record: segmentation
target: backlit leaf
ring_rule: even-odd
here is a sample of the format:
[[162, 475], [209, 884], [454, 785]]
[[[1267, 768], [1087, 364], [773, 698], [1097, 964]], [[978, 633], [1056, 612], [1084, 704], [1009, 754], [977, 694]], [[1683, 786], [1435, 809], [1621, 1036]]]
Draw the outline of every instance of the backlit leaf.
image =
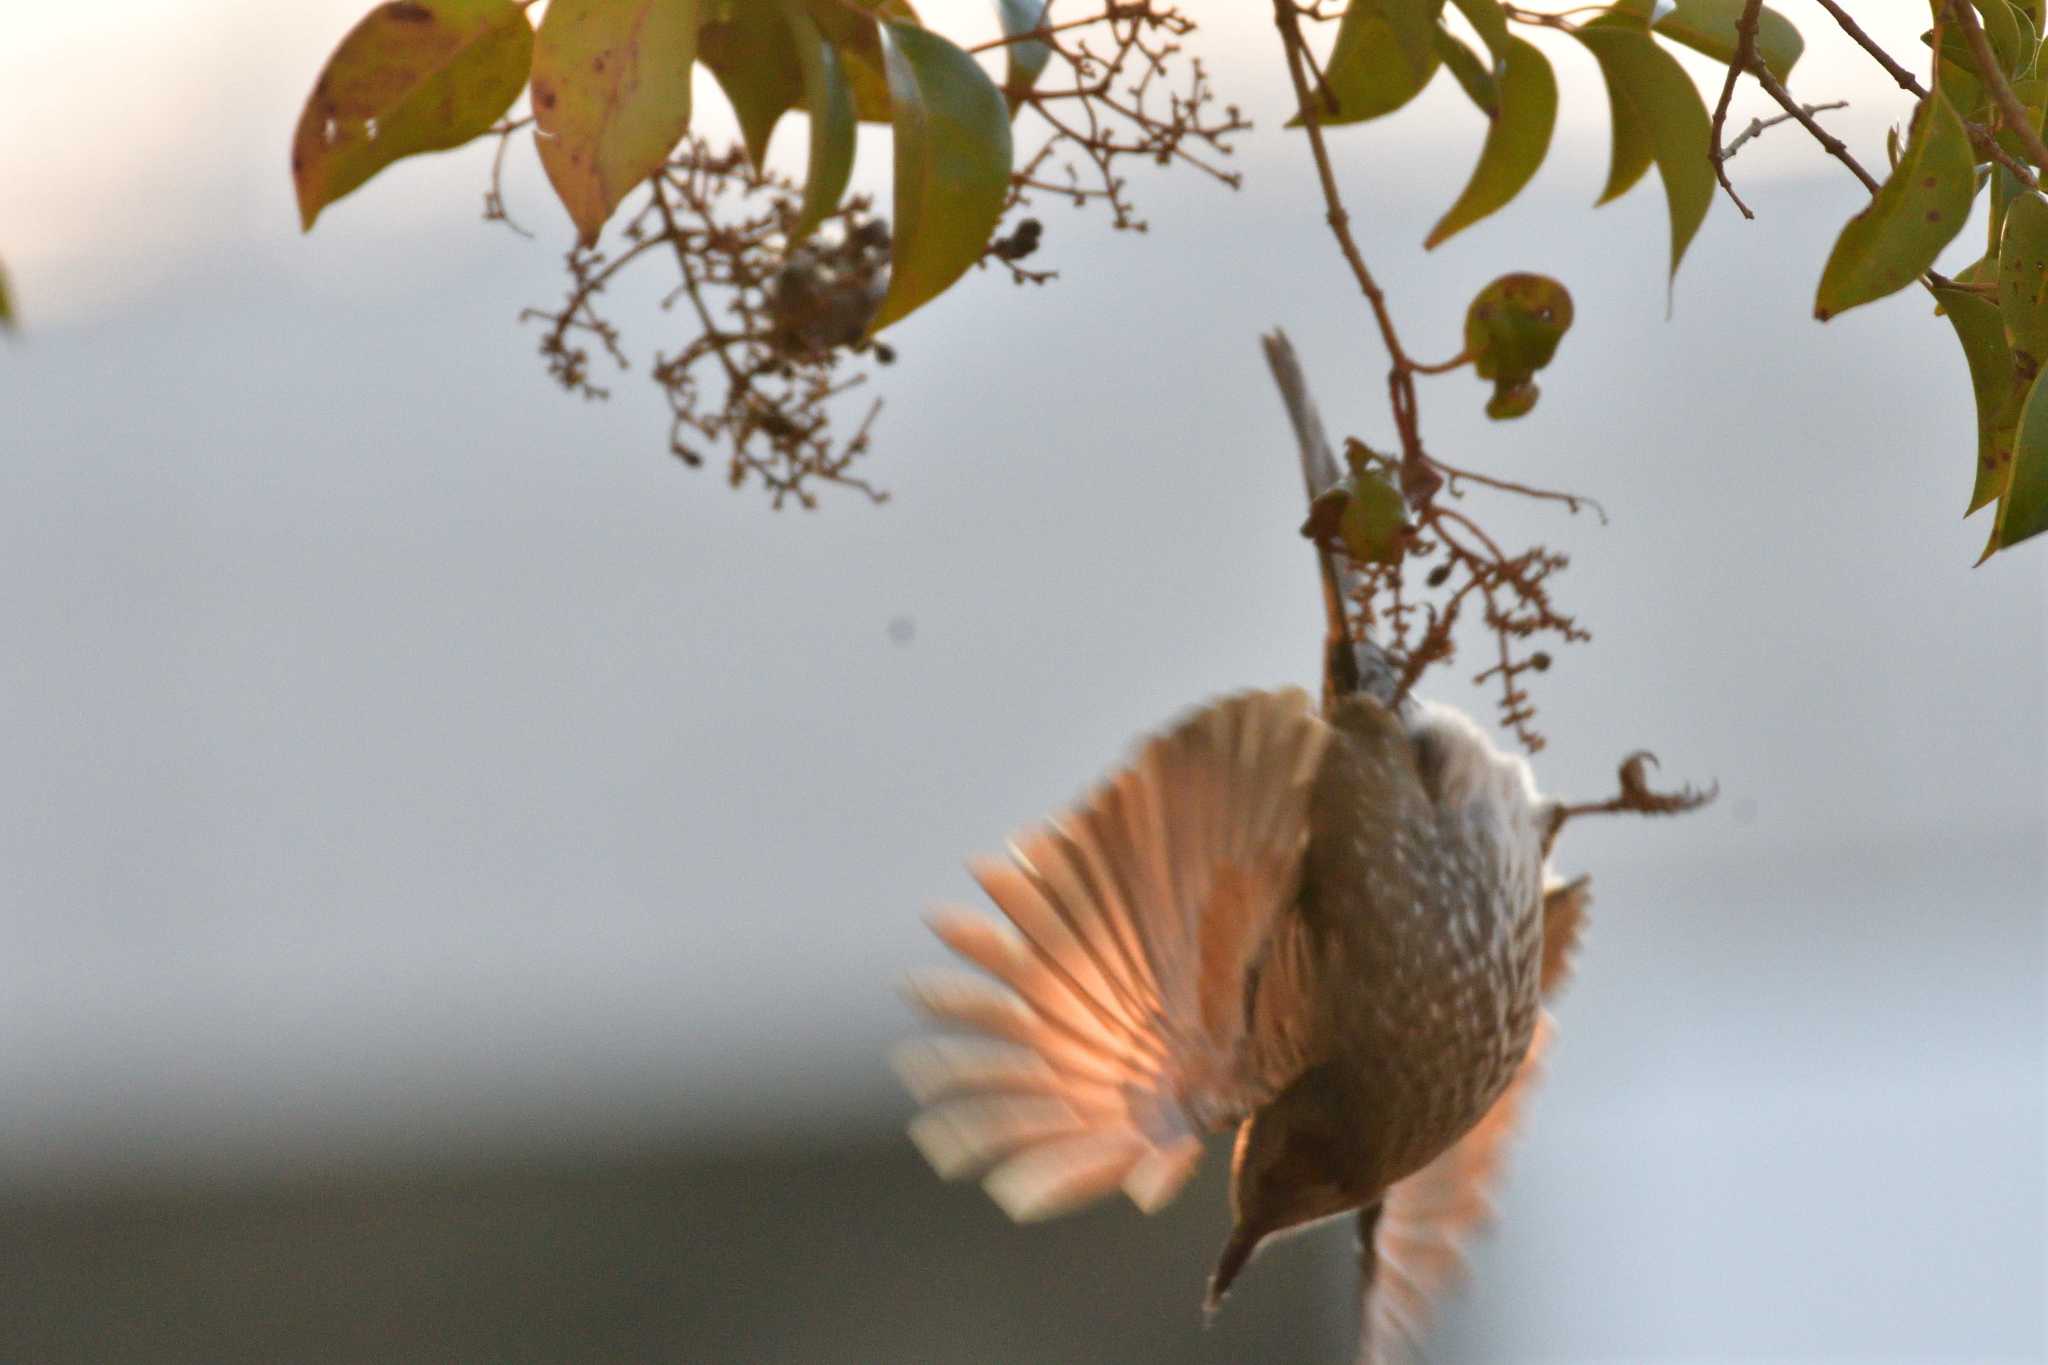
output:
[[1509, 41], [1507, 21], [1499, 0], [1451, 0], [1454, 5], [1472, 26], [1492, 56], [1491, 70], [1496, 76], [1506, 61]]
[[[1008, 43], [1005, 48], [1006, 62], [1005, 93], [1013, 113], [1020, 103], [1022, 95], [1032, 89], [1050, 61], [1053, 49], [1045, 41], [1033, 39]], [[1051, 0], [998, 0], [999, 16], [1006, 37], [1032, 32], [1044, 26]]]
[[852, 97], [836, 50], [825, 40], [798, 0], [784, 0], [801, 70], [805, 106], [810, 120], [810, 148], [803, 204], [792, 238], [802, 240], [839, 206], [849, 181], [856, 150], [856, 121]]
[[968, 54], [941, 36], [910, 24], [890, 23], [887, 52], [895, 140], [894, 239], [889, 288], [870, 327], [871, 333], [895, 322], [945, 290], [981, 257], [1007, 197], [1012, 153], [1009, 112], [1001, 92]]
[[[1318, 108], [1319, 122], [1326, 125], [1348, 124], [1379, 117], [1398, 109], [1418, 95], [1436, 71], [1440, 60], [1435, 44], [1436, 21], [1444, 0], [1355, 0], [1343, 16], [1324, 72], [1327, 89], [1337, 106]], [[1288, 126], [1299, 126], [1299, 115]]]
[[[1996, 306], [1971, 290], [1940, 286], [1935, 292], [1965, 354], [1974, 393], [1978, 435], [1976, 470], [1967, 512], [1974, 512], [1997, 497], [2002, 481], [2002, 471], [2011, 461], [2013, 434], [2020, 406], [2015, 400], [2015, 366]], [[2023, 396], [2026, 386], [2023, 382], [2018, 393]]]
[[522, 8], [510, 0], [394, 0], [371, 11], [343, 40], [325, 65], [304, 107], [293, 137], [291, 163], [302, 227], [309, 230], [321, 211], [401, 157], [456, 147], [486, 132], [510, 107], [526, 83], [535, 38]]
[[12, 333], [18, 328], [18, 322], [9, 281], [4, 265], [0, 263], [0, 331]]
[[1615, 118], [1615, 143], [1608, 184], [1600, 203], [1613, 198], [1640, 177], [1644, 141], [1665, 189], [1670, 227], [1670, 272], [1673, 277], [1714, 198], [1716, 181], [1705, 151], [1710, 141], [1709, 117], [1698, 91], [1678, 61], [1645, 34], [1623, 25], [1586, 25], [1576, 35], [1595, 57], [1606, 81]]
[[[1725, 63], [1732, 62], [1738, 46], [1737, 21], [1744, 7], [1744, 0], [1676, 0], [1675, 6], [1652, 25], [1657, 33]], [[1755, 50], [1769, 71], [1781, 81], [1787, 80], [1805, 45], [1795, 25], [1780, 12], [1765, 6], [1760, 10]], [[1654, 9], [1655, 0], [1620, 0], [1610, 13], [1647, 23]]]
[[1447, 31], [1439, 28], [1436, 35], [1436, 49], [1445, 69], [1449, 70], [1460, 86], [1476, 106], [1491, 119], [1499, 112], [1499, 92], [1497, 83], [1487, 65], [1461, 41]]
[[731, 104], [754, 166], [761, 168], [772, 133], [781, 116], [802, 101], [803, 87], [799, 56], [784, 5], [756, 0], [698, 0], [701, 12], [696, 54], [717, 80]]
[[1508, 59], [1498, 81], [1502, 108], [1488, 131], [1477, 166], [1460, 197], [1424, 240], [1425, 248], [1432, 248], [1508, 203], [1535, 174], [1547, 151], [1557, 112], [1557, 86], [1549, 61], [1525, 40], [1510, 37]]
[[1870, 204], [1845, 225], [1827, 261], [1816, 296], [1815, 316], [1823, 321], [1851, 307], [1882, 298], [1907, 285], [1925, 271], [1965, 223], [1975, 188], [1974, 156], [1965, 129], [1937, 85], [1915, 117], [1902, 159]]
[[538, 32], [533, 56], [532, 95], [539, 159], [586, 246], [595, 243], [604, 223], [624, 197], [659, 169], [690, 125], [691, 69], [695, 58], [698, 26], [698, 0], [551, 0]]
[[[835, 46], [860, 122], [888, 123], [892, 121], [887, 70], [877, 19], [915, 24], [920, 22], [908, 0], [808, 0], [811, 15], [823, 35]], [[878, 17], [872, 19], [857, 12], [863, 9]]]

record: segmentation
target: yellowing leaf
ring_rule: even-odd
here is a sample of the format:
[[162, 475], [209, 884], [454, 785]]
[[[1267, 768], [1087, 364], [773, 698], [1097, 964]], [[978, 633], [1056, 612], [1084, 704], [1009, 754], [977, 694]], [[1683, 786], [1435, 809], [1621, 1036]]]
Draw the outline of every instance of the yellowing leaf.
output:
[[810, 147], [803, 205], [792, 238], [801, 241], [838, 207], [850, 178], [856, 150], [856, 118], [850, 90], [835, 48], [823, 38], [805, 10], [794, 0], [784, 0], [801, 68], [805, 104], [810, 122]]
[[[808, 0], [811, 16], [839, 56], [860, 122], [892, 122], [887, 66], [876, 19], [914, 24], [920, 22], [908, 0]], [[858, 12], [864, 10], [877, 17], [868, 17]]]
[[622, 199], [659, 169], [690, 125], [691, 69], [695, 58], [698, 24], [697, 0], [552, 0], [538, 31], [533, 59], [532, 94], [538, 148], [543, 167], [586, 245], [594, 244], [604, 224]]
[[1936, 296], [1949, 319], [1965, 355], [1974, 394], [1978, 434], [1976, 471], [1967, 512], [1974, 512], [1996, 498], [2012, 454], [2013, 427], [2017, 417], [2014, 358], [2008, 346], [1997, 306], [1970, 290], [1944, 286], [1936, 289]]
[[1965, 223], [1975, 189], [1975, 159], [1964, 127], [1937, 85], [1916, 115], [1903, 158], [1868, 206], [1845, 225], [1825, 266], [1816, 297], [1815, 316], [1824, 321], [1846, 309], [1884, 297], [1909, 284], [1925, 270]]
[[[1426, 86], [1441, 61], [1435, 45], [1436, 21], [1445, 0], [1354, 0], [1340, 22], [1330, 57], [1324, 68], [1326, 86], [1337, 105], [1316, 110], [1323, 125], [1348, 124], [1379, 117], [1405, 105]], [[1287, 126], [1299, 126], [1299, 115]]]
[[1452, 235], [1502, 207], [1532, 178], [1547, 152], [1557, 110], [1557, 87], [1550, 64], [1536, 48], [1520, 38], [1510, 38], [1507, 62], [1498, 80], [1502, 108], [1489, 129], [1474, 173], [1458, 199], [1425, 239], [1424, 248], [1434, 248]]
[[1586, 25], [1576, 34], [1600, 64], [1615, 117], [1615, 150], [1603, 203], [1629, 187], [1642, 173], [1640, 159], [1646, 141], [1665, 190], [1670, 226], [1670, 274], [1674, 275], [1713, 200], [1716, 182], [1705, 151], [1710, 141], [1709, 119], [1700, 94], [1678, 61], [1646, 35], [1623, 25]]
[[4, 265], [0, 265], [0, 331], [12, 333], [17, 329], [18, 321], [8, 278]]
[[781, 116], [802, 101], [803, 88], [799, 56], [783, 4], [760, 0], [699, 0], [701, 13], [696, 55], [716, 78], [732, 106], [750, 156], [756, 168], [762, 167], [770, 138]]
[[894, 238], [889, 287], [870, 326], [871, 334], [905, 316], [946, 289], [981, 257], [1008, 195], [1012, 152], [1009, 111], [1001, 93], [970, 55], [939, 35], [907, 23], [890, 23], [887, 52], [895, 141]]
[[[1011, 41], [1005, 48], [1007, 66], [1004, 91], [1013, 113], [1020, 104], [1023, 95], [1032, 89], [1050, 61], [1053, 49], [1042, 40]], [[1044, 27], [1051, 0], [998, 0], [999, 16], [1005, 36], [1012, 38]]]
[[2005, 467], [1994, 525], [1982, 559], [2048, 530], [2048, 395], [2048, 384], [2037, 374], [2027, 396], [2017, 426], [2011, 462]]
[[303, 229], [309, 229], [323, 209], [401, 157], [456, 147], [486, 132], [506, 111], [526, 84], [534, 34], [521, 7], [510, 0], [397, 0], [378, 6], [352, 29], [329, 59], [303, 109], [292, 143], [291, 165]]

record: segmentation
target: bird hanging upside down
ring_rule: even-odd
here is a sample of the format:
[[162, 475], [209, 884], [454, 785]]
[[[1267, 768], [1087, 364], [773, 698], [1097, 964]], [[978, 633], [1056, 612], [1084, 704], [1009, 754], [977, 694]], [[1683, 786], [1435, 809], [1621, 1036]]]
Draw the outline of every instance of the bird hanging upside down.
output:
[[[1568, 816], [1590, 810], [1682, 810], [1704, 798], [1649, 793], [1638, 756], [1623, 765], [1623, 796], [1598, 806], [1573, 807], [1540, 795], [1526, 761], [1498, 750], [1466, 716], [1380, 687], [1333, 625], [1321, 714], [1299, 690], [1243, 693], [1203, 708], [1152, 740], [1077, 806], [969, 868], [1015, 930], [964, 909], [934, 915], [937, 936], [996, 983], [963, 972], [918, 978], [910, 994], [929, 1015], [979, 1036], [923, 1038], [898, 1050], [898, 1068], [924, 1110], [911, 1136], [943, 1177], [984, 1173], [987, 1192], [1019, 1222], [1059, 1215], [1120, 1189], [1148, 1213], [1170, 1202], [1196, 1168], [1205, 1134], [1237, 1128], [1231, 1175], [1232, 1228], [1208, 1287], [1212, 1310], [1265, 1238], [1338, 1214], [1360, 1213], [1364, 1361], [1392, 1361], [1419, 1339], [1431, 1303], [1460, 1273], [1460, 1245], [1488, 1216], [1488, 1190], [1551, 1029], [1542, 1004], [1560, 985], [1588, 903], [1587, 879], [1563, 882], [1548, 871], [1548, 853]], [[1268, 346], [1302, 442], [1311, 495], [1334, 470], [1283, 339]]]

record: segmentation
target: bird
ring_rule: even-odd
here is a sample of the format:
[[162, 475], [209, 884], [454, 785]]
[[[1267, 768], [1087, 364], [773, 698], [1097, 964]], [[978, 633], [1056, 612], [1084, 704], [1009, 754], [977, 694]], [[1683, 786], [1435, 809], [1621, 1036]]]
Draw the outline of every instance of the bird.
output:
[[[1644, 754], [1623, 764], [1623, 799], [1579, 807], [1541, 793], [1531, 767], [1456, 708], [1400, 693], [1380, 658], [1332, 626], [1321, 705], [1297, 688], [1244, 691], [1199, 707], [1149, 738], [1073, 807], [1013, 837], [1003, 855], [973, 858], [968, 869], [1004, 920], [956, 906], [931, 914], [936, 937], [980, 974], [941, 968], [912, 977], [908, 997], [952, 1033], [915, 1038], [895, 1050], [895, 1067], [920, 1106], [909, 1135], [941, 1177], [980, 1176], [994, 1202], [1020, 1223], [1059, 1215], [1120, 1192], [1147, 1213], [1172, 1201], [1199, 1165], [1206, 1135], [1236, 1130], [1228, 1183], [1231, 1223], [1203, 1300], [1211, 1313], [1268, 1239], [1344, 1214], [1359, 1219], [1361, 1362], [1380, 1365], [1412, 1357], [1436, 1304], [1462, 1276], [1464, 1244], [1491, 1218], [1491, 1190], [1555, 1030], [1546, 1007], [1564, 982], [1591, 903], [1589, 878], [1563, 879], [1549, 861], [1565, 820], [1587, 809], [1622, 809], [1631, 791], [1659, 802], [1642, 781]], [[1333, 470], [1293, 359], [1267, 347], [1296, 423], [1311, 495]]]

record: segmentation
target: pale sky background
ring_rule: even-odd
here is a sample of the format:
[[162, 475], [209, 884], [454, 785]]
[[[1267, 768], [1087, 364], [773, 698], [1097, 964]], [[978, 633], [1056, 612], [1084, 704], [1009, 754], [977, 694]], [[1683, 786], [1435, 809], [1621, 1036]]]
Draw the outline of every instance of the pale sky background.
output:
[[[782, 515], [667, 457], [661, 400], [638, 370], [595, 407], [553, 390], [515, 313], [558, 296], [567, 225], [522, 150], [510, 186], [535, 243], [475, 221], [488, 164], [477, 150], [403, 163], [298, 234], [284, 154], [299, 102], [360, 1], [12, 6], [0, 55], [0, 241], [27, 330], [0, 358], [0, 1179], [48, 1184], [97, 1172], [830, 1123], [903, 1111], [878, 1058], [911, 1025], [889, 988], [905, 965], [934, 960], [919, 909], [971, 891], [960, 860], [1081, 791], [1140, 733], [1224, 689], [1314, 681], [1319, 622], [1289, 438], [1254, 339], [1276, 322], [1293, 333], [1334, 430], [1387, 440], [1382, 354], [1324, 230], [1304, 153], [1281, 131], [1278, 68], [1259, 6], [1231, 7], [1200, 41], [1218, 85], [1256, 119], [1236, 196], [1186, 172], [1133, 174], [1148, 236], [1048, 203], [1045, 291], [978, 277], [902, 327], [870, 475], [895, 497]], [[1540, 680], [1548, 788], [1604, 796], [1623, 753], [1653, 747], [1671, 779], [1720, 780], [1723, 800], [1690, 820], [1574, 827], [1559, 860], [1595, 874], [1596, 925], [1482, 1277], [1490, 1315], [1456, 1324], [1440, 1359], [1783, 1358], [2041, 1359], [2044, 1345], [2044, 876], [2048, 876], [2048, 546], [1971, 568], [1986, 528], [1960, 521], [1973, 445], [1968, 379], [1947, 326], [1910, 293], [1820, 326], [1809, 319], [1819, 264], [1861, 190], [1797, 132], [1772, 131], [1733, 163], [1756, 223], [1717, 202], [1665, 308], [1663, 199], [1650, 182], [1599, 213], [1607, 112], [1590, 59], [1548, 39], [1566, 94], [1550, 162], [1515, 206], [1429, 255], [1417, 247], [1477, 153], [1479, 120], [1446, 79], [1399, 116], [1336, 136], [1346, 194], [1414, 350], [1450, 354], [1470, 293], [1506, 269], [1542, 269], [1573, 288], [1579, 316], [1531, 418], [1493, 425], [1467, 374], [1424, 383], [1424, 431], [1443, 458], [1601, 497], [1613, 523], [1488, 503], [1489, 522], [1571, 550], [1560, 593], [1597, 635]], [[1854, 106], [1830, 120], [1873, 165], [1904, 102], [1798, 4], [1811, 44], [1795, 89]], [[1895, 52], [1915, 52], [1919, 6], [1865, 6]], [[930, 3], [929, 21], [993, 28], [978, 5]], [[886, 143], [869, 138], [862, 179], [885, 184]]]

